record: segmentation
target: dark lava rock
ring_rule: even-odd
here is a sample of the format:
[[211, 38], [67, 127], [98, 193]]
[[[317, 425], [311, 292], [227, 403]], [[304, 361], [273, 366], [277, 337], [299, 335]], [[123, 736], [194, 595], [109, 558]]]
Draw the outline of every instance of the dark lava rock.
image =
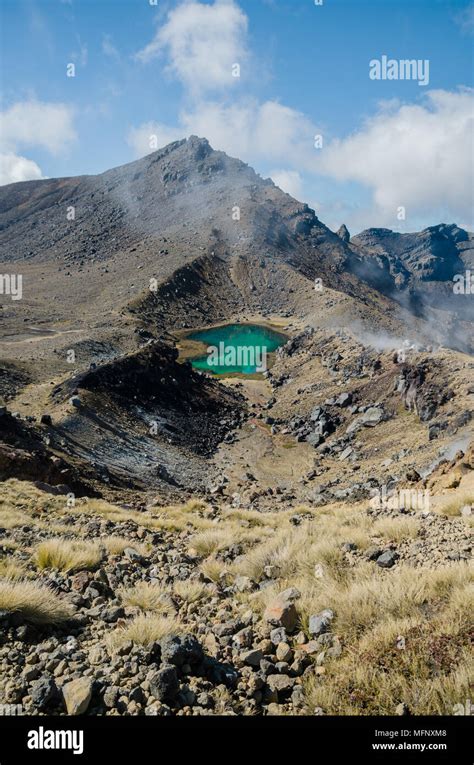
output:
[[53, 677], [44, 676], [39, 680], [33, 683], [30, 693], [32, 702], [36, 708], [43, 711], [53, 704], [59, 697], [59, 692]]
[[161, 652], [161, 658], [164, 663], [180, 667], [186, 664], [193, 666], [200, 663], [204, 658], [204, 652], [202, 647], [198, 640], [192, 635], [174, 636], [168, 637], [160, 642]]
[[394, 551], [387, 551], [378, 557], [376, 561], [377, 565], [383, 568], [391, 568], [395, 563], [398, 558], [398, 554]]
[[333, 618], [333, 613], [330, 609], [326, 609], [318, 614], [314, 614], [310, 616], [309, 623], [309, 632], [314, 638], [324, 633], [328, 632], [331, 622]]
[[365, 552], [365, 556], [368, 560], [373, 561], [377, 560], [379, 556], [381, 556], [383, 552], [379, 547], [375, 546], [370, 546]]
[[176, 667], [169, 665], [163, 667], [154, 674], [150, 680], [150, 692], [156, 699], [162, 702], [174, 702], [179, 691], [179, 684]]

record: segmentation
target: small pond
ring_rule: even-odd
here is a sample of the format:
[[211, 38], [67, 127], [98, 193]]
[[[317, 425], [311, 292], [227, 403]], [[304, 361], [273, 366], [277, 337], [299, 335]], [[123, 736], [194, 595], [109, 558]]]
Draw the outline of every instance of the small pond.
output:
[[252, 375], [264, 372], [271, 366], [271, 356], [278, 347], [286, 343], [288, 339], [286, 335], [267, 326], [252, 324], [231, 324], [218, 327], [195, 331], [188, 334], [186, 340], [203, 344], [203, 355], [193, 355], [189, 360], [194, 368], [212, 373], [216, 375]]

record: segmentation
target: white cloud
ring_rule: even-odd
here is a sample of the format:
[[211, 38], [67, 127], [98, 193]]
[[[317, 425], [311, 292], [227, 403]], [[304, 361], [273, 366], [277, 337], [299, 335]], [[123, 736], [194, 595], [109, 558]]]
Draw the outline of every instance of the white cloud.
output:
[[458, 92], [432, 91], [428, 93], [423, 105], [404, 105], [389, 109], [385, 108], [367, 122], [360, 131], [344, 139], [332, 141], [321, 154], [320, 171], [340, 181], [356, 181], [373, 190], [374, 219], [396, 223], [397, 207], [406, 207], [407, 219], [427, 214], [434, 220], [441, 211], [455, 219], [461, 215], [472, 220], [473, 186], [473, 164], [472, 133], [474, 122], [474, 90], [464, 89]]
[[[421, 105], [404, 105], [395, 101], [382, 104], [380, 111], [357, 132], [346, 138], [328, 141], [322, 150], [314, 149], [313, 139], [318, 130], [305, 115], [274, 101], [241, 100], [232, 104], [209, 101], [197, 102], [192, 109], [181, 113], [178, 125], [172, 126], [156, 123], [147, 123], [130, 131], [129, 142], [138, 157], [151, 152], [150, 135], [156, 135], [158, 146], [195, 134], [208, 138], [212, 146], [251, 164], [261, 171], [269, 165], [276, 169], [270, 174], [276, 184], [296, 198], [303, 199], [303, 185], [309, 192], [313, 183], [320, 187], [324, 176], [328, 194], [322, 196], [317, 208], [320, 217], [329, 223], [336, 220], [334, 199], [353, 199], [354, 189], [349, 193], [348, 185], [357, 182], [363, 187], [365, 201], [357, 206], [351, 200], [340, 208], [340, 217], [357, 230], [371, 226], [399, 227], [410, 230], [441, 221], [472, 221], [473, 186], [472, 137], [474, 100], [473, 91], [464, 89], [458, 92], [430, 91]], [[406, 208], [406, 222], [398, 221], [398, 207]]]
[[31, 100], [24, 102], [17, 102], [0, 114], [2, 124], [1, 143], [3, 151], [15, 151], [18, 146], [35, 146], [43, 148], [53, 154], [59, 154], [77, 137], [73, 125], [73, 110], [69, 106], [59, 103], [49, 103]]
[[279, 170], [270, 171], [270, 176], [275, 184], [281, 189], [295, 198], [300, 200], [303, 192], [303, 184], [301, 176], [299, 172], [291, 170], [286, 170], [283, 169]]
[[[145, 63], [166, 54], [169, 68], [184, 85], [186, 101], [175, 126], [152, 121], [129, 130], [128, 141], [137, 156], [153, 152], [150, 136], [157, 135], [157, 146], [194, 134], [207, 138], [213, 147], [245, 161], [266, 175], [273, 168], [272, 176], [279, 187], [301, 200], [305, 188], [311, 198], [319, 198], [318, 209], [323, 219], [347, 213], [347, 221], [358, 228], [376, 225], [414, 229], [415, 225], [429, 225], [440, 220], [471, 220], [472, 190], [472, 157], [473, 91], [464, 89], [457, 92], [431, 91], [419, 103], [407, 105], [395, 99], [380, 103], [378, 112], [353, 134], [343, 139], [333, 139], [304, 114], [275, 100], [260, 101], [256, 98], [228, 98], [232, 64], [249, 57], [246, 41], [247, 17], [233, 0], [214, 0], [212, 5], [186, 0], [170, 12], [151, 43], [136, 55]], [[323, 149], [315, 148], [314, 139], [321, 133], [324, 139]], [[406, 207], [406, 224], [398, 220], [397, 210]], [[463, 23], [469, 25], [472, 14], [463, 16]]]
[[130, 129], [127, 138], [128, 143], [132, 148], [136, 156], [140, 157], [150, 153], [155, 150], [184, 137], [183, 130], [179, 128], [174, 128], [155, 122], [151, 121]]
[[158, 29], [152, 42], [136, 55], [146, 63], [164, 52], [168, 57], [168, 67], [184, 85], [187, 98], [191, 100], [191, 105], [181, 112], [177, 125], [148, 122], [129, 131], [128, 141], [137, 156], [151, 152], [150, 135], [157, 135], [157, 146], [194, 134], [206, 137], [214, 148], [256, 165], [263, 161], [274, 167], [284, 167], [286, 183], [297, 189], [297, 171], [317, 162], [313, 145], [316, 128], [305, 115], [274, 100], [262, 102], [254, 98], [234, 100], [211, 98], [209, 93], [232, 84], [232, 64], [242, 62], [249, 56], [246, 44], [248, 18], [233, 0], [214, 0], [214, 4], [205, 4], [192, 0], [182, 3], [168, 14], [165, 24]]
[[[157, 130], [152, 130], [149, 126], [157, 123], [148, 123], [132, 130], [129, 135], [129, 141], [138, 156], [150, 152], [149, 136], [153, 132], [169, 141], [195, 134], [207, 138], [215, 149], [224, 151], [249, 163], [257, 163], [263, 160], [275, 164], [283, 163], [291, 170], [306, 169], [315, 163], [315, 151], [313, 147], [315, 128], [303, 114], [272, 100], [260, 104], [256, 99], [229, 104], [207, 101], [200, 102], [191, 110], [182, 112], [177, 126], [158, 125]], [[158, 146], [165, 145], [166, 141], [162, 144], [159, 139]]]
[[236, 63], [241, 65], [247, 56], [245, 40], [247, 31], [248, 19], [244, 13], [233, 0], [216, 0], [212, 5], [202, 4], [194, 1], [183, 3], [168, 14], [166, 23], [157, 29], [154, 39], [135, 56], [143, 62], [149, 62], [164, 52], [169, 56], [169, 69], [184, 85], [189, 92], [195, 94], [231, 86], [239, 79], [232, 76], [232, 66]]
[[76, 138], [76, 134], [73, 124], [74, 113], [71, 107], [60, 103], [47, 103], [34, 100], [14, 103], [0, 114], [2, 129], [0, 139], [0, 147], [2, 166], [0, 177], [0, 185], [25, 180], [39, 179], [44, 177], [37, 163], [19, 154], [19, 150], [24, 147], [38, 147], [45, 150], [54, 155], [58, 154], [68, 147]]
[[38, 165], [33, 161], [21, 156], [11, 153], [0, 154], [0, 186], [21, 181], [42, 179], [44, 177]]

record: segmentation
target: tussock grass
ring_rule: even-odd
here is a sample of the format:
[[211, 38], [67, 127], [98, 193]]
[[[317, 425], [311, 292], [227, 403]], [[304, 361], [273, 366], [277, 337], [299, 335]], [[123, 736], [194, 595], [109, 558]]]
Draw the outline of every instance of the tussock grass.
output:
[[194, 603], [205, 598], [209, 598], [211, 595], [209, 587], [201, 582], [187, 580], [183, 581], [175, 581], [172, 592], [187, 603]]
[[31, 524], [31, 517], [22, 511], [5, 507], [0, 507], [0, 527], [7, 529], [11, 529], [22, 526]]
[[328, 530], [323, 530], [312, 523], [305, 523], [290, 532], [286, 529], [282, 529], [273, 534], [263, 543], [256, 546], [247, 553], [236, 559], [231, 569], [233, 573], [242, 574], [248, 576], [255, 581], [260, 581], [264, 574], [265, 566], [271, 566], [278, 572], [278, 576], [282, 579], [287, 579], [303, 575], [314, 579], [316, 567], [321, 567], [324, 572], [331, 571], [334, 576], [342, 576], [344, 572], [341, 542]]
[[104, 547], [108, 554], [113, 555], [121, 555], [126, 548], [133, 548], [136, 552], [145, 557], [149, 554], [149, 546], [140, 542], [117, 535], [111, 535], [106, 537], [102, 537], [97, 541]]
[[57, 595], [50, 589], [35, 582], [23, 580], [16, 581], [11, 579], [2, 579], [0, 583], [0, 610], [18, 614], [25, 622], [35, 624], [58, 624], [71, 618], [73, 611], [71, 605]]
[[102, 559], [102, 553], [98, 544], [94, 542], [78, 541], [72, 541], [61, 538], [52, 538], [40, 543], [36, 548], [34, 558], [36, 565], [39, 569], [44, 569], [49, 568], [69, 572], [77, 571], [83, 569], [93, 569], [98, 566]]
[[[258, 511], [241, 508], [232, 508], [223, 511], [223, 519], [236, 522], [242, 522], [247, 523], [251, 527], [269, 526], [273, 529], [283, 526], [289, 526], [289, 518], [297, 512], [296, 508], [290, 511], [284, 510], [277, 512], [267, 512], [263, 513]], [[299, 511], [312, 512], [308, 508], [304, 507]]]
[[[0, 526], [2, 510], [13, 527], [25, 523], [45, 529], [64, 528], [66, 514], [85, 521], [84, 515], [155, 530], [189, 532], [188, 543], [201, 559], [197, 568], [209, 581], [224, 586], [232, 583], [236, 575], [243, 574], [258, 582], [270, 575], [275, 585], [254, 591], [233, 593], [233, 609], [241, 607], [262, 613], [267, 603], [286, 587], [296, 587], [302, 595], [296, 602], [301, 627], [308, 633], [309, 617], [328, 607], [335, 613], [331, 628], [343, 647], [341, 657], [324, 659], [325, 674], [303, 681], [309, 712], [321, 706], [327, 714], [394, 714], [397, 703], [406, 702], [413, 714], [451, 714], [453, 705], [469, 699], [468, 684], [473, 675], [468, 650], [468, 634], [474, 609], [472, 571], [463, 560], [439, 568], [413, 568], [399, 561], [394, 569], [384, 570], [357, 555], [343, 553], [343, 542], [355, 543], [359, 552], [374, 544], [405, 541], [417, 537], [420, 520], [412, 516], [374, 518], [367, 514], [367, 501], [349, 505], [341, 503], [314, 508], [302, 507], [262, 513], [244, 508], [222, 508], [216, 518], [207, 517], [208, 506], [200, 501], [165, 507], [149, 505], [145, 513], [114, 506], [102, 500], [79, 499], [73, 509], [65, 509], [64, 498], [43, 494], [29, 484], [12, 480], [6, 483], [7, 491], [0, 501]], [[143, 580], [119, 591], [123, 603], [138, 614], [108, 634], [107, 643], [112, 652], [128, 641], [146, 646], [170, 634], [182, 633], [184, 628], [175, 613], [176, 603], [189, 613], [188, 605], [199, 603], [222, 590], [193, 579], [175, 582], [172, 588]], [[66, 569], [93, 567], [102, 550], [117, 556], [129, 545], [145, 556], [148, 547], [115, 534], [90, 542], [83, 540], [70, 541], [70, 535], [82, 534], [77, 525], [69, 526], [65, 538], [43, 541], [34, 552], [42, 551], [42, 565]], [[8, 573], [8, 587], [32, 585], [32, 597], [16, 598], [17, 607], [51, 621], [50, 604], [57, 601], [63, 610], [70, 607], [43, 586], [35, 601], [36, 583], [24, 580], [28, 574], [16, 552], [8, 561], [0, 560], [0, 573]], [[473, 503], [473, 496], [462, 492], [434, 498], [434, 511], [456, 519], [463, 505]], [[237, 544], [243, 552], [230, 563], [220, 559], [222, 552]], [[290, 523], [291, 516], [301, 513], [306, 517], [298, 527]], [[222, 711], [232, 702], [224, 689]], [[399, 648], [399, 637], [405, 640], [405, 649]], [[4, 608], [0, 589], [0, 609]]]
[[227, 565], [222, 561], [211, 556], [201, 563], [200, 570], [206, 578], [215, 583], [219, 583], [222, 576], [228, 573]]
[[232, 532], [226, 528], [224, 529], [212, 529], [201, 533], [192, 537], [190, 541], [190, 547], [200, 556], [205, 557], [231, 546], [235, 541]]
[[381, 518], [376, 520], [373, 526], [373, 535], [388, 541], [400, 542], [404, 540], [416, 537], [420, 527], [420, 521], [415, 518], [410, 517], [392, 518]]
[[267, 528], [256, 528], [252, 529], [242, 528], [233, 524], [225, 525], [220, 529], [215, 527], [192, 536], [189, 543], [191, 549], [195, 551], [200, 557], [206, 557], [224, 550], [236, 544], [240, 544], [246, 547], [250, 546], [272, 534], [271, 530]]
[[140, 512], [115, 506], [101, 500], [90, 499], [75, 508], [78, 512], [90, 515], [99, 515], [115, 523], [132, 522], [138, 527], [143, 527], [151, 530], [180, 531], [188, 527], [198, 530], [211, 528], [213, 524], [209, 519], [203, 518], [198, 514], [206, 507], [201, 501], [191, 501], [182, 506], [151, 507], [144, 512]]
[[367, 562], [352, 570], [350, 578], [345, 581], [338, 581], [329, 576], [322, 578], [308, 587], [308, 580], [297, 580], [294, 585], [302, 591], [302, 597], [298, 604], [303, 627], [307, 627], [310, 615], [329, 607], [335, 612], [334, 629], [342, 634], [351, 642], [360, 638], [366, 631], [383, 622], [395, 618], [407, 618], [421, 614], [426, 616], [434, 613], [450, 596], [451, 592], [463, 587], [471, 581], [472, 575], [469, 565], [461, 565], [419, 572], [408, 566], [401, 566], [390, 572], [390, 576], [384, 576], [385, 572], [377, 570]]
[[23, 564], [17, 561], [10, 559], [0, 558], [0, 577], [8, 579], [20, 579], [28, 576], [28, 572]]
[[0, 544], [0, 548], [4, 550], [5, 551], [14, 551], [20, 548], [19, 542], [13, 539], [8, 538], [6, 539], [2, 539]]
[[377, 714], [394, 714], [397, 703], [406, 703], [412, 714], [429, 714], [438, 715], [453, 714], [455, 704], [464, 703], [469, 697], [469, 689], [474, 679], [472, 656], [468, 646], [469, 633], [467, 629], [455, 630], [448, 623], [449, 610], [434, 622], [417, 620], [395, 621], [381, 625], [340, 659], [327, 664], [327, 675], [322, 683], [311, 677], [305, 684], [306, 699], [311, 712], [318, 706], [334, 714], [364, 715]]
[[174, 610], [169, 591], [160, 585], [161, 584], [142, 581], [137, 583], [132, 587], [121, 589], [118, 592], [123, 603], [128, 606], [136, 607], [146, 612], [155, 612], [163, 614], [168, 614]]
[[[446, 502], [441, 502], [437, 509], [440, 514], [449, 517], [461, 516], [461, 509], [466, 505], [474, 507], [474, 495], [471, 493], [462, 494], [458, 493], [456, 496]], [[474, 508], [471, 515], [471, 518], [474, 514]]]
[[147, 646], [168, 636], [182, 631], [182, 626], [178, 619], [149, 613], [138, 615], [123, 628], [118, 628], [108, 635], [106, 639], [107, 645], [112, 652], [116, 651], [120, 646], [129, 641], [142, 646]]

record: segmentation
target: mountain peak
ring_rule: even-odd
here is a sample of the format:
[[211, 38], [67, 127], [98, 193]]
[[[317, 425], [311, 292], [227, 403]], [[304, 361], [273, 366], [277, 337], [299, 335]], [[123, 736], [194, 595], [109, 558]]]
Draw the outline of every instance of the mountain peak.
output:
[[345, 224], [342, 224], [336, 233], [336, 235], [340, 237], [344, 242], [349, 242], [350, 240], [350, 234], [348, 229]]

